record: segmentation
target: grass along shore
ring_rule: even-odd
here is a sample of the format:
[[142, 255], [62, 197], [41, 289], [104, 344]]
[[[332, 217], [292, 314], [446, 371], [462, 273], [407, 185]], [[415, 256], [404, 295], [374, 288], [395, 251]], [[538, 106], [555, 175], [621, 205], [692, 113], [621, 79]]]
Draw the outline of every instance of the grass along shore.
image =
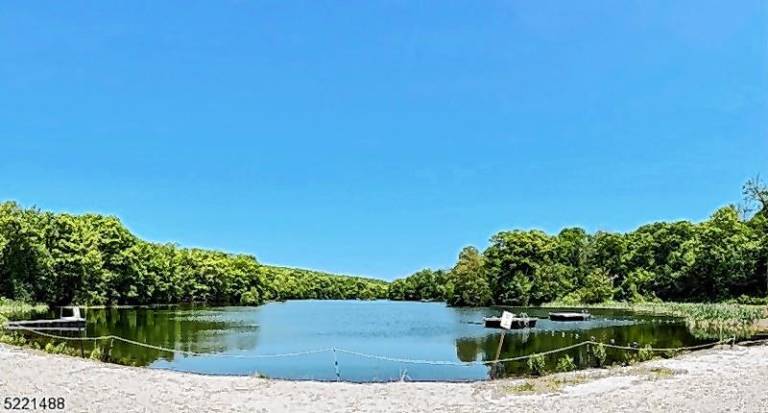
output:
[[676, 317], [684, 319], [689, 329], [695, 336], [703, 338], [721, 339], [732, 336], [739, 338], [750, 338], [761, 331], [761, 320], [768, 319], [768, 306], [732, 303], [692, 303], [658, 302], [633, 303], [612, 301], [594, 304], [583, 304], [577, 305], [556, 301], [543, 304], [542, 307], [569, 307], [603, 309], [616, 309], [625, 310], [640, 314]]
[[[7, 321], [20, 320], [31, 318], [44, 318], [50, 307], [45, 304], [32, 304], [0, 297], [0, 343], [40, 350], [53, 354], [66, 354], [72, 356], [79, 356], [79, 352], [75, 347], [67, 346], [65, 342], [54, 343], [54, 340], [36, 340], [30, 339], [23, 334], [13, 331], [5, 331], [4, 326]], [[96, 359], [102, 359], [100, 349], [93, 353], [89, 353], [90, 357]]]
[[7, 299], [0, 297], [0, 328], [6, 321], [11, 320], [23, 319], [38, 314], [43, 314], [48, 311], [49, 307], [44, 304], [33, 304]]

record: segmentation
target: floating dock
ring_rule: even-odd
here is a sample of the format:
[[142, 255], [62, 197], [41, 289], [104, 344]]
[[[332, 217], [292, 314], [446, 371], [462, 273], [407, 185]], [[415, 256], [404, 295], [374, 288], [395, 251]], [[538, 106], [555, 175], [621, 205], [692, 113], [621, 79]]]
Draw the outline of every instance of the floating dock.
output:
[[553, 321], [584, 321], [588, 320], [592, 317], [590, 313], [584, 312], [554, 312], [549, 314], [549, 319]]
[[[86, 319], [81, 316], [79, 307], [60, 307], [60, 317], [56, 319], [26, 320], [22, 321], [9, 321], [3, 326], [7, 330], [24, 330], [47, 331], [76, 331], [81, 332], [85, 330], [86, 326]], [[71, 310], [71, 316], [64, 316], [64, 309]]]
[[81, 331], [85, 329], [86, 325], [86, 319], [54, 319], [52, 320], [37, 320], [15, 321], [10, 321], [5, 324], [5, 330], [24, 330], [47, 331]]
[[[511, 328], [514, 329], [531, 328], [535, 327], [537, 320], [536, 318], [521, 317], [512, 318]], [[490, 328], [501, 328], [501, 317], [484, 317], [484, 323], [485, 327]]]

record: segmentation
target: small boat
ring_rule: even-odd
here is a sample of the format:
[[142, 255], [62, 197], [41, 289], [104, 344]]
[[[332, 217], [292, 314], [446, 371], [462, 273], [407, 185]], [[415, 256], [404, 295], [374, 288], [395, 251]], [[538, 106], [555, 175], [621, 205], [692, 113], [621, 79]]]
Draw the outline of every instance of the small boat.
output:
[[[537, 320], [536, 318], [520, 317], [516, 317], [512, 319], [511, 328], [514, 329], [531, 328], [535, 327]], [[490, 328], [501, 328], [501, 317], [487, 317], [483, 319], [485, 327]]]
[[580, 312], [549, 312], [549, 319], [553, 321], [583, 321], [588, 320], [592, 317], [591, 314], [585, 311]]

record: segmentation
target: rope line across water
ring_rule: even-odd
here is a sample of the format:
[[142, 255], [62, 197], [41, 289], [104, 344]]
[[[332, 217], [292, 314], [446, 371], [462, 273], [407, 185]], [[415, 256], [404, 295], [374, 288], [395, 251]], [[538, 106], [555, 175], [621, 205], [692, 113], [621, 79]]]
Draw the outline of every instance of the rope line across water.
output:
[[446, 365], [457, 366], [464, 366], [483, 365], [491, 363], [499, 363], [524, 360], [532, 357], [536, 355], [547, 355], [565, 351], [592, 343], [589, 340], [579, 343], [545, 352], [520, 356], [495, 360], [486, 360], [467, 362], [444, 361], [428, 360], [420, 360], [397, 358], [351, 351], [350, 350], [336, 349], [337, 352], [368, 358], [408, 364]]
[[268, 354], [251, 354], [245, 355], [237, 354], [215, 353], [205, 353], [171, 349], [139, 342], [116, 336], [110, 336], [111, 338], [131, 344], [145, 347], [161, 351], [169, 352], [193, 356], [227, 357], [234, 358], [257, 359], [262, 358], [271, 358], [294, 357], [322, 353], [332, 351], [332, 349], [328, 348], [295, 352]]
[[17, 329], [31, 332], [38, 335], [55, 339], [70, 341], [98, 341], [112, 339], [138, 346], [171, 353], [193, 356], [227, 357], [236, 358], [268, 358], [291, 357], [322, 353], [332, 351], [328, 348], [298, 352], [268, 354], [257, 354], [245, 355], [217, 353], [205, 353], [166, 348], [132, 340], [119, 336], [112, 335], [93, 337], [71, 337], [55, 335], [24, 327], [17, 327]]
[[[123, 337], [112, 335], [93, 337], [68, 337], [51, 334], [24, 327], [16, 327], [20, 330], [27, 331], [42, 336], [60, 340], [73, 341], [86, 341], [117, 340], [130, 344], [160, 351], [191, 356], [225, 357], [250, 359], [292, 357], [302, 356], [329, 352], [334, 353], [342, 353], [365, 358], [408, 364], [438, 365], [449, 366], [460, 366], [465, 367], [525, 360], [535, 356], [544, 356], [562, 352], [587, 345], [600, 345], [608, 348], [631, 351], [641, 351], [643, 347], [624, 346], [588, 340], [564, 347], [542, 352], [495, 360], [487, 360], [464, 362], [433, 360], [407, 359], [366, 353], [337, 348], [327, 348], [297, 352], [293, 352], [269, 354], [252, 354], [248, 355], [217, 353], [206, 353], [172, 349], [131, 340]], [[735, 336], [716, 342], [698, 345], [674, 348], [649, 348], [654, 352], [669, 352], [688, 351], [730, 343], [735, 343]]]

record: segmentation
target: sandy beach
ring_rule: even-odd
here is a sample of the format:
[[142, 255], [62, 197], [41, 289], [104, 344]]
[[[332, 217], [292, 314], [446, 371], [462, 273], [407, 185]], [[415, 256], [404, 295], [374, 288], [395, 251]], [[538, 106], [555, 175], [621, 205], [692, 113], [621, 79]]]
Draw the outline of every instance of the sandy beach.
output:
[[12, 396], [45, 397], [65, 397], [66, 411], [79, 412], [497, 412], [565, 411], [574, 412], [602, 411], [665, 412], [695, 411], [700, 412], [768, 412], [768, 345], [750, 347], [734, 346], [691, 353], [672, 359], [656, 360], [627, 367], [591, 370], [554, 375], [533, 379], [514, 379], [469, 383], [422, 383], [406, 382], [367, 384], [281, 381], [250, 377], [217, 377], [121, 366], [0, 345], [0, 398]]

